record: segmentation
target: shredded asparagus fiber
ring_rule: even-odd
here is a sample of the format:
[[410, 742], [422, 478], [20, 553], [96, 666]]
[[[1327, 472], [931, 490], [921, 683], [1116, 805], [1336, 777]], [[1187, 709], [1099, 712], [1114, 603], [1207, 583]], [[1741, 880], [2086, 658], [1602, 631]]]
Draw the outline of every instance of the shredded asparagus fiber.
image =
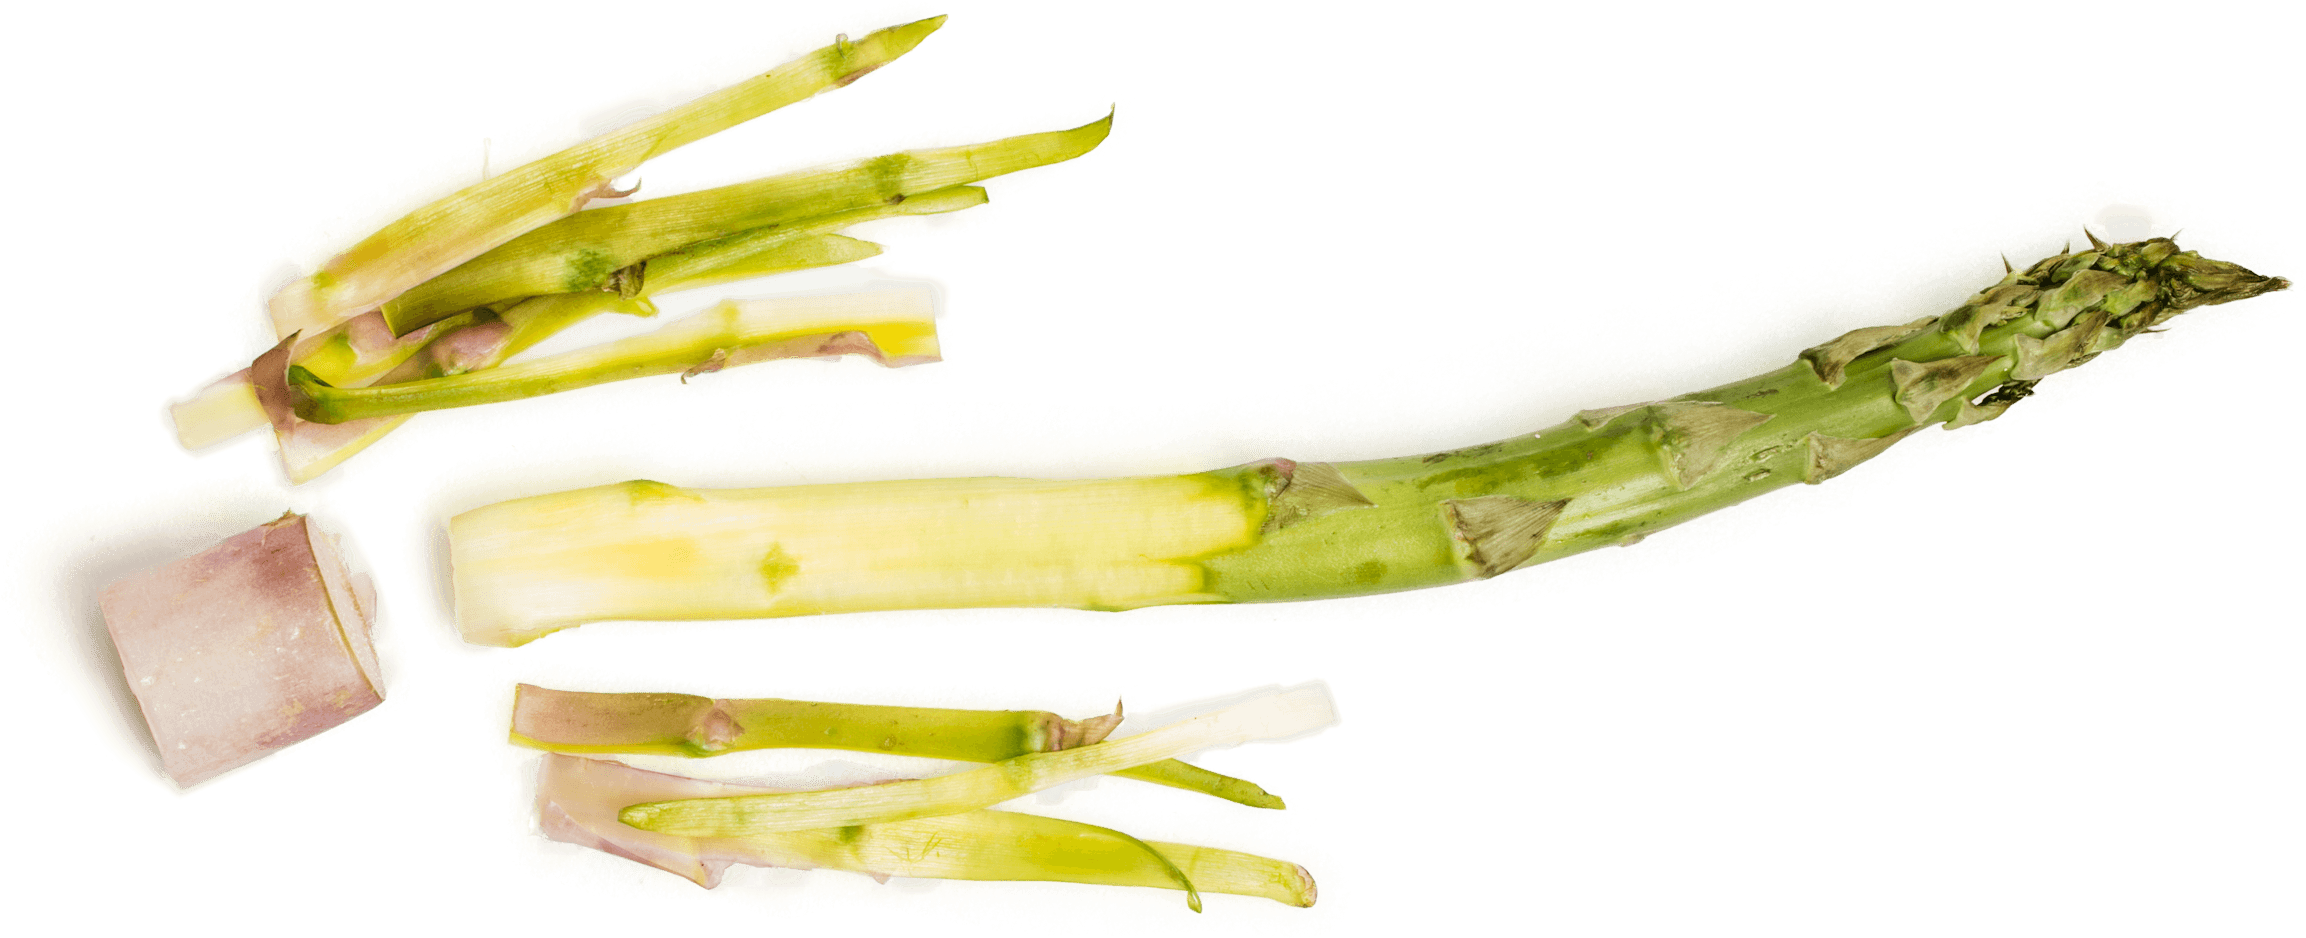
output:
[[1902, 325], [1859, 330], [1805, 352], [1793, 364], [1747, 380], [1667, 400], [1589, 411], [1533, 435], [1422, 456], [1333, 464], [1278, 459], [1192, 475], [1083, 481], [978, 478], [710, 491], [639, 482], [529, 497], [468, 511], [450, 522], [458, 627], [474, 643], [513, 645], [586, 621], [744, 618], [881, 609], [1031, 606], [1125, 609], [1155, 604], [1292, 600], [1403, 590], [1482, 578], [1603, 546], [1618, 544], [1787, 485], [1824, 482], [1929, 424], [1960, 427], [1996, 417], [2048, 375], [2081, 364], [2186, 310], [2282, 289], [2288, 282], [2180, 250], [2166, 238], [2057, 255], [2009, 275], [1949, 314]]

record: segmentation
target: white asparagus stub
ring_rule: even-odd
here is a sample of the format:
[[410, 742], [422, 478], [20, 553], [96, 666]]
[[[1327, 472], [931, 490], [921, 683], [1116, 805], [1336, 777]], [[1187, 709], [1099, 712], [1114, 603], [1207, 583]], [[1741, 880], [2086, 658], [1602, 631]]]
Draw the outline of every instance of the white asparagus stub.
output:
[[382, 702], [383, 688], [369, 631], [372, 602], [362, 583], [349, 574], [330, 537], [293, 512], [193, 556], [116, 582], [101, 595], [100, 606], [126, 675], [158, 747], [163, 769], [178, 785], [187, 787], [334, 727]]

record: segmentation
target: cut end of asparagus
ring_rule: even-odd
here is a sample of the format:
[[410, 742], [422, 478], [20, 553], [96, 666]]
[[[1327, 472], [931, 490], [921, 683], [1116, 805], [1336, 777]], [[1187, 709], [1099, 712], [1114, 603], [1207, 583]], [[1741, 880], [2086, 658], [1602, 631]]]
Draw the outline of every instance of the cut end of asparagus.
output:
[[264, 410], [257, 397], [248, 369], [244, 369], [206, 386], [189, 399], [171, 405], [170, 414], [180, 445], [189, 450], [198, 450], [264, 427], [267, 423]]
[[1267, 696], [1257, 696], [1197, 719], [1206, 719], [1208, 726], [1201, 727], [1189, 748], [1178, 749], [1178, 761], [1193, 761], [1202, 754], [1242, 747], [1285, 747], [1292, 742], [1304, 742], [1344, 724], [1344, 714], [1337, 709], [1337, 692], [1319, 677], [1285, 686]]
[[581, 753], [626, 753], [701, 756], [726, 751], [743, 729], [714, 699], [694, 695], [667, 693], [592, 693], [551, 689], [523, 683], [517, 686], [509, 740], [518, 745], [550, 751]]

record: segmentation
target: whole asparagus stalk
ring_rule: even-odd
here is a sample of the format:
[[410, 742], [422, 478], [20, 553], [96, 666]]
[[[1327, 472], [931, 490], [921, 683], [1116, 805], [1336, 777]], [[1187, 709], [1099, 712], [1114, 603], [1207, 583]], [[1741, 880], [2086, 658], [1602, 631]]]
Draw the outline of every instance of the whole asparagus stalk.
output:
[[1051, 605], [1112, 610], [1168, 603], [1249, 602], [1348, 596], [1475, 580], [1602, 546], [1621, 544], [1783, 486], [1827, 481], [1930, 424], [1964, 427], [1997, 417], [2048, 375], [2084, 363], [2187, 310], [2283, 289], [2288, 282], [2180, 250], [2169, 238], [2106, 246], [2093, 244], [2015, 271], [1945, 316], [1855, 331], [1802, 353], [1793, 364], [1741, 381], [1667, 400], [1588, 411], [1532, 435], [1421, 456], [1332, 464], [1277, 459], [1190, 475], [1081, 482], [980, 478], [702, 492], [642, 481], [525, 498], [468, 511], [450, 522], [458, 622], [467, 641], [508, 646], [589, 621], [745, 618], [882, 609]]

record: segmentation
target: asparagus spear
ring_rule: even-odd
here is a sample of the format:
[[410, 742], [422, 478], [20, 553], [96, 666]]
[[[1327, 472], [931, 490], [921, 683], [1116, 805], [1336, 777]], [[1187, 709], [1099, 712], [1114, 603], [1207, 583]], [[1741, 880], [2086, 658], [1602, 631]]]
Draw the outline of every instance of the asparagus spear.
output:
[[1997, 417], [2048, 375], [2081, 364], [2184, 311], [2285, 288], [2288, 282], [2180, 250], [2169, 238], [2108, 246], [2093, 240], [2090, 250], [2054, 256], [2009, 275], [1945, 316], [1854, 332], [1804, 352], [1793, 364], [1747, 380], [1666, 400], [1589, 411], [1532, 435], [1428, 455], [1334, 464], [1277, 459], [1191, 475], [1091, 481], [960, 479], [707, 491], [636, 482], [531, 497], [470, 510], [450, 522], [458, 625], [469, 642], [514, 645], [588, 621], [745, 618], [878, 609], [1054, 605], [1113, 611], [1156, 604], [1310, 599], [1418, 588], [1487, 577], [1645, 535], [1781, 487], [1828, 480], [1932, 423], [1958, 428]]

